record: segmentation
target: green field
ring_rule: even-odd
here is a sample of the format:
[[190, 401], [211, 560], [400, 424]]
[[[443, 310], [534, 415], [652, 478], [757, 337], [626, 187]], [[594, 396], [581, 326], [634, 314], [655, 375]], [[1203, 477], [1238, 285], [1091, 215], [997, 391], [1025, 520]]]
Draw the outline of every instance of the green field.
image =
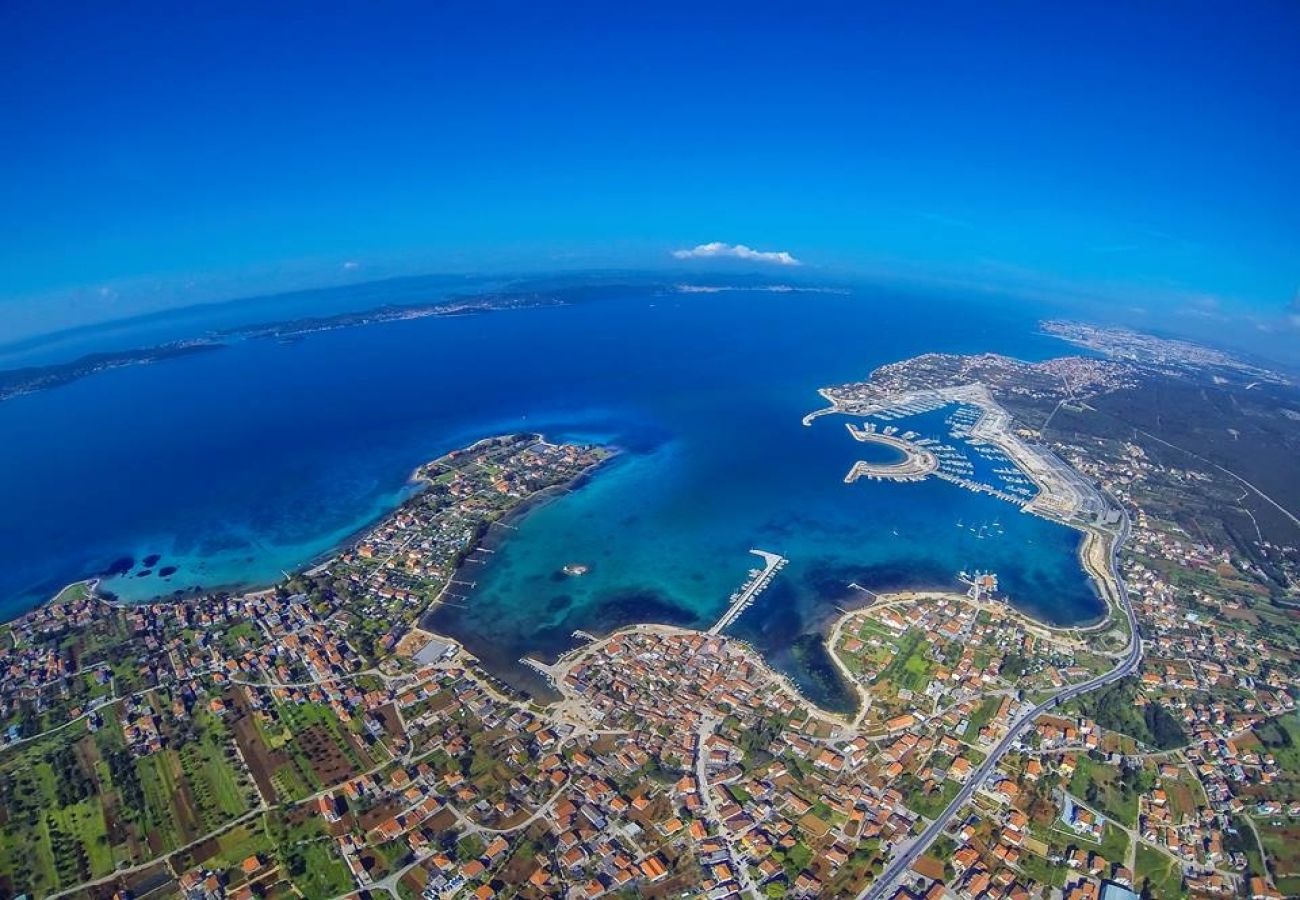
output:
[[251, 808], [256, 799], [222, 722], [201, 719], [179, 729], [171, 746], [143, 756], [127, 747], [113, 710], [105, 710], [102, 727], [92, 735], [84, 721], [0, 757], [0, 895], [42, 894], [112, 873], [119, 865], [141, 863], [217, 828]]
[[1184, 896], [1180, 866], [1171, 857], [1140, 843], [1136, 849], [1135, 860], [1135, 884], [1139, 889], [1145, 883], [1149, 883], [1150, 895], [1157, 898], [1178, 898]]
[[891, 683], [898, 689], [916, 692], [924, 689], [929, 681], [934, 666], [928, 658], [929, 643], [924, 640], [924, 633], [916, 628], [905, 633], [898, 643], [895, 656], [876, 678], [874, 683], [879, 684], [885, 682]]
[[1113, 863], [1123, 863], [1126, 859], [1130, 841], [1127, 832], [1113, 824], [1108, 822], [1104, 829], [1102, 842], [1099, 851], [1106, 860]]
[[1056, 887], [1062, 887], [1070, 870], [1064, 866], [1051, 864], [1045, 859], [1031, 852], [1024, 852], [1021, 857], [1018, 866], [1019, 870], [1028, 878], [1038, 882]]
[[289, 878], [303, 897], [335, 897], [350, 892], [354, 886], [352, 878], [322, 820], [317, 815], [297, 816], [301, 821], [291, 821], [277, 814], [269, 817], [269, 833], [277, 847], [279, 860], [284, 866], [284, 875]]
[[943, 811], [956, 795], [960, 787], [957, 782], [946, 779], [931, 793], [923, 793], [921, 782], [912, 776], [906, 776], [911, 780], [905, 783], [900, 779], [899, 788], [904, 791], [904, 802], [909, 808], [928, 819], [933, 819]]
[[0, 807], [4, 812], [0, 835], [0, 879], [7, 880], [14, 892], [48, 893], [57, 888], [107, 874], [114, 869], [118, 857], [110, 843], [104, 811], [97, 794], [98, 768], [78, 754], [78, 744], [93, 746], [93, 738], [89, 738], [82, 723], [9, 753], [0, 764]]
[[181, 765], [209, 831], [251, 809], [256, 801], [256, 793], [237, 753], [232, 735], [225, 722], [195, 708], [195, 723], [201, 737], [185, 744], [179, 749]]
[[1254, 733], [1261, 741], [1261, 751], [1273, 754], [1279, 767], [1292, 779], [1300, 779], [1300, 714], [1290, 714], [1276, 719], [1257, 728]]
[[188, 818], [177, 822], [178, 816], [173, 809], [173, 801], [178, 795], [178, 780], [174, 773], [179, 765], [175, 760], [175, 751], [166, 750], [135, 762], [137, 777], [143, 793], [144, 807], [136, 821], [157, 837], [159, 843], [163, 849], [172, 849], [199, 834], [197, 823]]
[[66, 586], [57, 594], [52, 603], [62, 603], [75, 601], [84, 599], [89, 593], [87, 582], [79, 581]]
[[1069, 792], [1105, 815], [1131, 828], [1136, 824], [1138, 804], [1138, 791], [1124, 781], [1113, 767], [1098, 763], [1083, 754], [1077, 758], [1076, 768], [1069, 785]]
[[967, 728], [963, 735], [964, 740], [970, 742], [976, 739], [981, 728], [989, 722], [1000, 706], [1002, 701], [1002, 697], [986, 697], [970, 716]]

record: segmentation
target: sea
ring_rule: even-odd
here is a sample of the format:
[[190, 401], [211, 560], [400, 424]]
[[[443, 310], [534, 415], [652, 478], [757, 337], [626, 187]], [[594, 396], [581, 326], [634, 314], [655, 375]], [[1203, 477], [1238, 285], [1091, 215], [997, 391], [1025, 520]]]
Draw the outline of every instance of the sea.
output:
[[[636, 621], [711, 626], [758, 563], [752, 547], [780, 553], [790, 562], [727, 632], [749, 641], [815, 701], [834, 709], [853, 703], [825, 654], [821, 637], [833, 617], [885, 590], [959, 587], [959, 571], [993, 570], [1012, 604], [1052, 624], [1094, 621], [1104, 608], [1077, 560], [1079, 533], [948, 483], [843, 482], [853, 462], [881, 452], [851, 439], [842, 416], [823, 416], [806, 428], [800, 417], [824, 405], [818, 387], [865, 378], [877, 366], [925, 352], [997, 352], [1033, 360], [1073, 351], [1037, 329], [1039, 309], [1004, 299], [864, 287], [832, 291], [619, 292], [578, 305], [404, 321], [326, 331], [290, 341], [245, 339], [217, 351], [98, 373], [73, 383], [0, 403], [0, 614], [10, 618], [42, 602], [71, 580], [107, 574], [104, 585], [124, 600], [143, 600], [180, 590], [267, 584], [326, 555], [410, 496], [416, 465], [487, 435], [535, 430], [552, 440], [609, 443], [622, 452], [572, 490], [539, 505], [493, 539], [460, 576], [474, 585], [425, 624], [460, 640], [494, 672], [524, 690], [543, 691], [522, 656], [550, 659], [579, 642], [574, 632], [602, 633]], [[132, 345], [132, 324], [75, 334], [76, 352]], [[951, 433], [951, 408], [892, 423], [964, 447]], [[134, 337], [184, 337], [193, 313], [149, 318]], [[329, 311], [385, 300], [382, 285], [353, 298], [329, 295]], [[35, 361], [41, 349], [0, 346], [0, 366]], [[590, 567], [582, 577], [562, 573], [571, 562]], [[254, 313], [223, 312], [223, 325]]]

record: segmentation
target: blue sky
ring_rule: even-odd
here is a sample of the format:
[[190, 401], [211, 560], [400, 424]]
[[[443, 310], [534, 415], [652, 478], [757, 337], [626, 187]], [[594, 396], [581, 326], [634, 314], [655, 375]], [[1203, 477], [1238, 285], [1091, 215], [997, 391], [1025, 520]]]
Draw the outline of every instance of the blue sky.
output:
[[563, 10], [487, 2], [335, 4], [7, 4], [0, 56], [0, 339], [164, 307], [287, 288], [416, 271], [672, 264], [671, 251], [715, 240], [793, 254], [810, 271], [847, 272], [1080, 299], [1158, 322], [1241, 326], [1274, 343], [1300, 336], [1300, 116], [1297, 109], [1300, 4], [1151, 2], [1135, 4], [969, 3], [806, 4], [565, 4]]

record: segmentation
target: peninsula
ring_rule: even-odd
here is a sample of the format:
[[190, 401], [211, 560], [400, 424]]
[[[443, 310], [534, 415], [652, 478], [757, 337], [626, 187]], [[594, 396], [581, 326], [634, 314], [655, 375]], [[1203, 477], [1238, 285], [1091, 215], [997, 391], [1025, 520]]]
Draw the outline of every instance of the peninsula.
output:
[[[558, 694], [546, 705], [509, 692], [457, 642], [418, 627], [431, 603], [469, 603], [459, 563], [505, 520], [598, 467], [610, 451], [517, 435], [486, 439], [419, 468], [422, 490], [338, 555], [269, 589], [124, 607], [81, 583], [1, 630], [0, 708], [6, 730], [0, 761], [0, 892], [56, 897], [185, 896], [583, 897], [679, 895], [729, 897], [1097, 897], [1102, 890], [1145, 890], [1154, 897], [1294, 894], [1292, 824], [1300, 815], [1295, 629], [1268, 572], [1287, 578], [1294, 555], [1260, 550], [1273, 569], [1253, 565], [1234, 546], [1198, 544], [1158, 501], [1176, 484], [1206, 484], [1097, 423], [1101, 411], [1154, 376], [1130, 362], [1072, 359], [1029, 364], [1003, 358], [929, 356], [881, 368], [866, 381], [821, 391], [857, 441], [888, 443], [904, 460], [855, 471], [884, 478], [945, 477], [1081, 531], [1081, 559], [1109, 608], [1089, 627], [1052, 628], [1015, 609], [988, 574], [964, 579], [970, 590], [883, 593], [833, 618], [827, 639], [831, 661], [860, 703], [847, 715], [822, 711], [729, 630], [787, 561], [767, 550], [708, 631], [642, 623], [592, 637], [551, 664], [531, 660]], [[910, 415], [944, 409], [949, 433], [931, 436], [909, 428]], [[988, 472], [960, 471], [958, 446], [986, 456]], [[1203, 478], [1237, 484], [1206, 463]]]

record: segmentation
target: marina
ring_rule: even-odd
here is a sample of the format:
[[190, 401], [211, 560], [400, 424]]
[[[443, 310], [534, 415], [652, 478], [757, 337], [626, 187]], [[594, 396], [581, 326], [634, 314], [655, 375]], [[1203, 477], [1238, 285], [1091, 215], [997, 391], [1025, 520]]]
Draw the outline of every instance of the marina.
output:
[[[955, 386], [926, 388], [864, 399], [845, 399], [828, 389], [821, 392], [833, 405], [805, 416], [802, 423], [809, 427], [819, 415], [838, 413], [862, 417], [868, 421], [862, 427], [848, 426], [855, 439], [887, 442], [931, 454], [938, 463], [930, 474], [976, 493], [983, 493], [1058, 522], [1090, 521], [1106, 508], [1097, 491], [1047, 448], [1026, 441], [1012, 431], [1010, 415], [996, 402], [986, 386], [978, 382]], [[916, 438], [914, 430], [897, 437], [898, 425], [879, 426], [947, 408], [954, 407], [942, 419], [951, 439], [967, 449], [961, 449], [933, 437]], [[882, 475], [886, 467], [870, 464], [855, 464], [845, 481]], [[991, 466], [985, 475], [978, 474], [972, 456]], [[920, 480], [907, 471], [894, 480]]]

